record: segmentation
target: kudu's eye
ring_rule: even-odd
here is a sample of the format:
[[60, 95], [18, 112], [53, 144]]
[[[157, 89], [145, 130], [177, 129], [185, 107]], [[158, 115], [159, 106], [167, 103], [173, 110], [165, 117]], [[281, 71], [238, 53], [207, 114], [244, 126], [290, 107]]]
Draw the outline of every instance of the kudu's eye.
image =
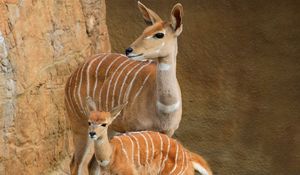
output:
[[152, 37], [160, 39], [164, 37], [164, 33], [157, 33]]
[[103, 127], [106, 127], [108, 125], [105, 123], [100, 125]]
[[88, 122], [89, 127], [91, 124], [91, 122]]

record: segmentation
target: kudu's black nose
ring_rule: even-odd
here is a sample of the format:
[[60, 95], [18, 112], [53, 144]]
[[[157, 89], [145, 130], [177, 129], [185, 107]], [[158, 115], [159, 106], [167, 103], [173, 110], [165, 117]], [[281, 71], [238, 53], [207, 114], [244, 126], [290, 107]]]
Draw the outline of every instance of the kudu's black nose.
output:
[[95, 132], [89, 132], [90, 137], [92, 138], [97, 134]]
[[125, 50], [126, 56], [128, 56], [132, 51], [133, 53], [133, 49], [130, 47]]

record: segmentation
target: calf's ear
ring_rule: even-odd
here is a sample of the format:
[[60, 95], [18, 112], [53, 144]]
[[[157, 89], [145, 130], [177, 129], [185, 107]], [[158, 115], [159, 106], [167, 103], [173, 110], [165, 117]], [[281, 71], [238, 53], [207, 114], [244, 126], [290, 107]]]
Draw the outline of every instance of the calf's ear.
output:
[[127, 102], [123, 103], [123, 104], [113, 108], [110, 112], [111, 114], [111, 122], [119, 115], [127, 104], [129, 102]]
[[97, 109], [96, 104], [93, 99], [89, 96], [87, 97], [86, 98], [86, 104], [88, 108], [89, 112], [94, 111], [98, 110]]

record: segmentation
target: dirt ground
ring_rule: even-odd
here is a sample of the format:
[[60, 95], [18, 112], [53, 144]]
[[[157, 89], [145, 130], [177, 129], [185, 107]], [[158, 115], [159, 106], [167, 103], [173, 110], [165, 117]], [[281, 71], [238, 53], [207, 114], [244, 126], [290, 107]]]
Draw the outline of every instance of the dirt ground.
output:
[[[299, 20], [300, 16], [300, 3], [296, 1], [243, 1], [225, 0], [221, 1], [213, 0], [183, 0], [185, 14], [184, 19], [184, 30], [179, 39], [179, 47], [177, 75], [182, 89], [183, 99], [183, 118], [180, 127], [176, 133], [176, 137], [187, 147], [201, 154], [207, 159], [216, 175], [246, 175], [250, 174], [263, 175], [269, 174], [280, 175], [296, 175], [300, 174], [300, 72], [300, 54], [299, 50], [300, 40]], [[142, 31], [145, 26], [137, 7], [136, 0], [107, 0], [107, 21], [113, 52], [122, 52]], [[142, 0], [142, 2], [155, 11], [165, 19], [169, 19], [170, 10], [175, 1]]]

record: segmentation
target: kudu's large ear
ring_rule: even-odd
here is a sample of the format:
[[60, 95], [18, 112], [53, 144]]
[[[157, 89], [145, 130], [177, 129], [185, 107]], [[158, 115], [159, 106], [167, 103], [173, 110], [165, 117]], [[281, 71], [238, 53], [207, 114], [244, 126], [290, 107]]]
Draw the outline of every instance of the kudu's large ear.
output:
[[172, 27], [175, 32], [175, 35], [178, 36], [181, 34], [182, 30], [182, 23], [183, 11], [183, 7], [180, 3], [176, 3], [178, 4], [175, 4], [171, 12], [171, 23]]
[[86, 98], [86, 102], [89, 112], [92, 111], [96, 111], [97, 109], [96, 104], [93, 99], [89, 96], [87, 97]]
[[138, 2], [138, 7], [143, 16], [144, 19], [147, 25], [152, 25], [157, 22], [162, 21], [162, 20], [155, 12], [148, 8], [143, 4], [139, 1]]
[[111, 114], [111, 122], [118, 116], [127, 104], [129, 102], [127, 102], [123, 103], [123, 104], [113, 108], [110, 112]]

